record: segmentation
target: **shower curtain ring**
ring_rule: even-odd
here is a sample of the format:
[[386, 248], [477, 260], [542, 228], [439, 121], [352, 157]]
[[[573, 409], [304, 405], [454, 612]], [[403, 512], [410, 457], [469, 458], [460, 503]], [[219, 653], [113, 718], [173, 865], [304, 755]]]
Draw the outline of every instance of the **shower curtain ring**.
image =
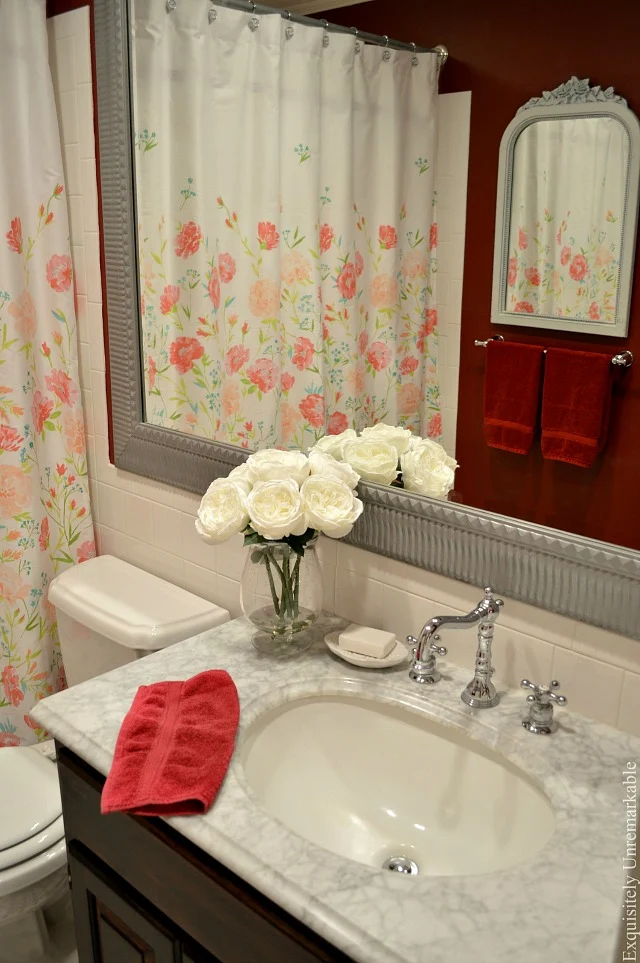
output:
[[383, 60], [388, 61], [391, 57], [391, 53], [388, 48], [389, 40], [388, 35], [383, 35], [383, 39], [385, 40], [385, 48], [383, 54]]
[[291, 11], [286, 10], [287, 18], [289, 22], [285, 30], [285, 35], [287, 39], [291, 39], [294, 35], [294, 29], [291, 23]]
[[212, 5], [208, 13], [208, 20], [210, 24], [214, 23], [217, 18], [217, 12], [213, 4], [213, 0], [212, 1]]
[[166, 0], [166, 9], [168, 13], [169, 13], [173, 12], [176, 8], [177, 4], [176, 0]]
[[322, 22], [324, 26], [325, 30], [325, 34], [324, 34], [322, 43], [325, 48], [329, 46], [330, 40], [328, 35], [329, 25], [328, 21], [325, 18]]
[[412, 59], [411, 64], [412, 62], [412, 66], [418, 66], [419, 62], [419, 60], [416, 54], [416, 44], [412, 42], [410, 45], [413, 53]]
[[[256, 16], [252, 16], [248, 24], [251, 30], [254, 31], [259, 27], [259, 20]], [[256, 7], [256, 3], [250, 0], [252, 7], [252, 14], [255, 14]]]
[[361, 44], [359, 40], [358, 39], [359, 35], [359, 31], [358, 28], [354, 27], [353, 26], [352, 30], [354, 33], [356, 39], [355, 46], [355, 52], [356, 54], [360, 52], [361, 48]]

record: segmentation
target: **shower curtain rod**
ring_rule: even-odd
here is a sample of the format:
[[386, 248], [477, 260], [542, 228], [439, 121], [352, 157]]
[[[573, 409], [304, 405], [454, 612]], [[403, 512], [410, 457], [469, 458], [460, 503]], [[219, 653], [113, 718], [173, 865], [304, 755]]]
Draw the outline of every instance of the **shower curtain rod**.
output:
[[[433, 48], [427, 48], [414, 44], [391, 39], [387, 36], [381, 36], [340, 25], [332, 24], [324, 20], [320, 20], [275, 7], [255, 3], [250, 0], [219, 0], [221, 2], [211, 5], [210, 14], [210, 22], [214, 21], [215, 6], [221, 6], [240, 10], [259, 15], [270, 15], [277, 14], [292, 23], [298, 23], [315, 27], [322, 27], [328, 32], [353, 35], [355, 39], [368, 43], [392, 49], [412, 51], [416, 53], [435, 52], [438, 56], [438, 66], [441, 70], [448, 57], [447, 48], [443, 45], [437, 45]], [[167, 0], [166, 7], [169, 13], [176, 9], [178, 0]]]

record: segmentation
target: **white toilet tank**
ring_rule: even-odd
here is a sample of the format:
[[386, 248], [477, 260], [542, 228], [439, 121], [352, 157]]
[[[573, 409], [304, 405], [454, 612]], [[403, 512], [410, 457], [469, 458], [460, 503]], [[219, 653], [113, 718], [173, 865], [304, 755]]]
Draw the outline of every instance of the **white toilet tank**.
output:
[[50, 583], [48, 600], [57, 608], [59, 637], [67, 681], [70, 686], [94, 677], [155, 651], [228, 621], [231, 615], [228, 611], [179, 587], [113, 556], [103, 555], [66, 570]]

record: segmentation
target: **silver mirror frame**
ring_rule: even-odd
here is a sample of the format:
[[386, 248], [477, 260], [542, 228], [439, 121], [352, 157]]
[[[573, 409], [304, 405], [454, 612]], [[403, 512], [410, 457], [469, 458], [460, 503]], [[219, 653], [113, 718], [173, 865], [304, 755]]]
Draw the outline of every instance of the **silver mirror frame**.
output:
[[[522, 106], [505, 130], [500, 145], [496, 213], [491, 319], [492, 323], [626, 338], [628, 331], [638, 215], [638, 202], [640, 182], [640, 123], [623, 98], [615, 94], [613, 88], [589, 87], [589, 80], [580, 80], [574, 76], [567, 82]], [[629, 137], [629, 163], [625, 193], [625, 205], [622, 228], [616, 321], [612, 324], [561, 319], [543, 315], [520, 315], [504, 311], [506, 302], [514, 152], [516, 141], [525, 128], [537, 121], [576, 117], [591, 118], [600, 116], [616, 117], [623, 125]]]
[[[477, 586], [491, 584], [505, 596], [640, 639], [640, 553], [483, 511], [375, 485], [360, 484], [360, 493], [366, 510], [347, 540], [352, 545]], [[139, 301], [135, 219], [128, 46], [127, 0], [95, 0], [93, 9], [96, 43], [98, 122], [103, 219], [102, 230], [106, 274], [111, 412], [116, 467], [195, 493], [202, 493], [214, 477], [223, 476], [248, 456], [246, 451], [144, 423], [138, 308]]]

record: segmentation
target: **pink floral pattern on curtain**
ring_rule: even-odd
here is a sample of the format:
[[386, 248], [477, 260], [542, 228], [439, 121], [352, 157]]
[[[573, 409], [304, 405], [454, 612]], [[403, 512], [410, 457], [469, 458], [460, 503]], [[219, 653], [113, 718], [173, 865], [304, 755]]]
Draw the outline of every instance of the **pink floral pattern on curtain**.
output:
[[48, 198], [37, 204], [11, 200], [16, 212], [3, 232], [0, 269], [0, 747], [28, 744], [46, 735], [28, 717], [35, 702], [66, 685], [57, 634], [55, 609], [46, 599], [50, 579], [66, 567], [96, 554], [88, 494], [85, 433], [78, 378], [72, 263], [69, 250], [66, 206], [63, 184], [55, 183]]
[[[206, 225], [186, 218], [183, 195], [179, 214], [163, 217], [150, 237], [141, 229], [141, 298], [148, 421], [249, 448], [277, 445], [306, 448], [324, 434], [391, 421], [438, 440], [442, 430], [437, 372], [437, 311], [432, 289], [436, 270], [437, 225], [434, 220], [425, 232], [413, 222], [403, 203], [395, 224], [371, 225], [354, 203], [353, 212], [357, 244], [346, 244], [328, 218], [316, 224], [310, 237], [295, 223], [288, 225], [283, 214], [280, 225], [264, 220], [247, 226], [222, 196], [216, 200], [220, 218]], [[252, 280], [247, 292], [237, 269], [241, 262], [250, 264]], [[266, 398], [274, 420], [261, 415]]]

